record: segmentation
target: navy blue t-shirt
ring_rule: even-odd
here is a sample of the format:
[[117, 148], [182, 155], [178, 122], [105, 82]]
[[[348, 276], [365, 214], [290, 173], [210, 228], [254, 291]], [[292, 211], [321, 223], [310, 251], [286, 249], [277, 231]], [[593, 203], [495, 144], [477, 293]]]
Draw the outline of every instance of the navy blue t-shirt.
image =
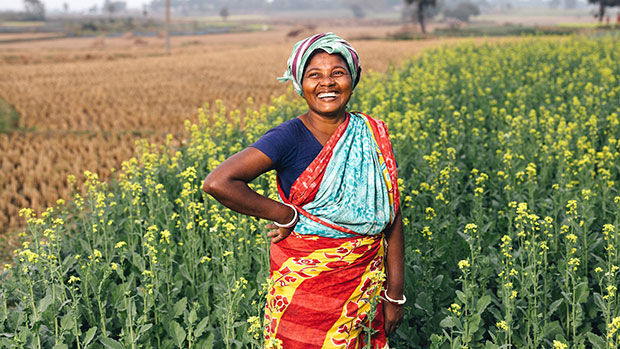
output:
[[265, 133], [261, 138], [251, 145], [253, 147], [259, 150], [269, 157], [274, 163], [273, 167], [279, 175], [281, 187], [288, 199], [290, 191], [292, 185], [303, 171], [307, 168], [320, 152], [324, 148], [321, 144], [299, 118], [294, 118], [283, 123]]

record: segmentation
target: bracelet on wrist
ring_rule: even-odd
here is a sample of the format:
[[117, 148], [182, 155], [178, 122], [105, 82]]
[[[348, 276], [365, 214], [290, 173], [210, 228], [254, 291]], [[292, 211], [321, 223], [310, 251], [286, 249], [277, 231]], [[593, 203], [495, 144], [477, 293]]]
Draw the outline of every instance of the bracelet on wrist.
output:
[[294, 226], [297, 222], [299, 217], [298, 214], [298, 212], [294, 205], [285, 203], [283, 204], [293, 209], [294, 213], [294, 215], [290, 222], [289, 222], [285, 224], [281, 224], [277, 222], [274, 221], [273, 224], [280, 228], [290, 228]]
[[406, 301], [407, 300], [405, 295], [403, 293], [403, 298], [401, 299], [393, 299], [387, 295], [387, 287], [384, 292], [384, 298], [388, 301], [393, 304], [400, 305], [404, 305]]

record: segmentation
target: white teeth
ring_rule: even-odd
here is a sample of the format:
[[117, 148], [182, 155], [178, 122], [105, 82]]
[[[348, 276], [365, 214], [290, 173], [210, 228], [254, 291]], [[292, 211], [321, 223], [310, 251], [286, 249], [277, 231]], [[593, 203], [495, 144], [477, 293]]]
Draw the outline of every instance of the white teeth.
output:
[[326, 93], [322, 93], [318, 94], [318, 98], [329, 98], [333, 97], [333, 98], [337, 97], [336, 93], [330, 92]]

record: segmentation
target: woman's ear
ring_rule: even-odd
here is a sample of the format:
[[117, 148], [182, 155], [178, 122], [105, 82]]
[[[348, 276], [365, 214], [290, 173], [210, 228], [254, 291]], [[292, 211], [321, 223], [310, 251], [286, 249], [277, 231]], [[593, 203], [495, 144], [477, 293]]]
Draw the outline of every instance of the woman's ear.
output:
[[361, 66], [360, 66], [357, 71], [357, 75], [355, 81], [353, 85], [353, 87], [357, 86], [358, 82], [359, 83], [361, 75], [362, 70]]

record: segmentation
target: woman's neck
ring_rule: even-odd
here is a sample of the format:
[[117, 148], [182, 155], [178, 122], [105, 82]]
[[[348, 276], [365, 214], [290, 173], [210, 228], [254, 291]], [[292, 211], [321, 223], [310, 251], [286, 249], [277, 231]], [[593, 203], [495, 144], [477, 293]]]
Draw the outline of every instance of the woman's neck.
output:
[[334, 117], [328, 117], [317, 114], [312, 111], [308, 111], [307, 113], [303, 114], [299, 117], [301, 120], [322, 145], [325, 145], [337, 129], [345, 120], [347, 116], [347, 112], [345, 111]]

